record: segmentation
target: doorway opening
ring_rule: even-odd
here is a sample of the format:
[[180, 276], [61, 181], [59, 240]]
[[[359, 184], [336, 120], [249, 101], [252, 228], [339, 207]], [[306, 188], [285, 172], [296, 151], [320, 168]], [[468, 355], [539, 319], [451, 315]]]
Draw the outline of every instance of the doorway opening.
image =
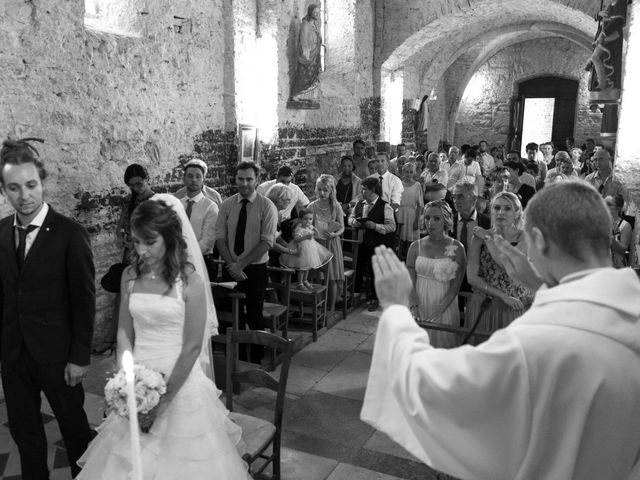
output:
[[551, 76], [544, 76], [521, 82], [518, 86], [518, 93], [513, 105], [511, 117], [511, 128], [509, 142], [515, 150], [520, 151], [522, 156], [526, 157], [524, 149], [528, 143], [533, 142], [539, 144], [552, 141], [556, 147], [564, 145], [565, 139], [574, 135], [577, 96], [579, 83], [575, 80]]

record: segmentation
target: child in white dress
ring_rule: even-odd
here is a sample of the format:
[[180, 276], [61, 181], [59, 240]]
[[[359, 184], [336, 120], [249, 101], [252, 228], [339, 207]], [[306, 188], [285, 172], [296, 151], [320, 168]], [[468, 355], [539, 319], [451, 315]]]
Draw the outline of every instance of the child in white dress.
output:
[[331, 260], [333, 256], [330, 251], [315, 240], [315, 236], [318, 235], [318, 231], [313, 225], [314, 213], [310, 210], [304, 209], [299, 212], [299, 217], [294, 225], [293, 238], [292, 243], [297, 245], [297, 252], [294, 254], [285, 254], [281, 255], [280, 260], [281, 265], [296, 270], [297, 278], [297, 283], [296, 287], [302, 289], [309, 289], [313, 287], [308, 280], [309, 271], [321, 267]]

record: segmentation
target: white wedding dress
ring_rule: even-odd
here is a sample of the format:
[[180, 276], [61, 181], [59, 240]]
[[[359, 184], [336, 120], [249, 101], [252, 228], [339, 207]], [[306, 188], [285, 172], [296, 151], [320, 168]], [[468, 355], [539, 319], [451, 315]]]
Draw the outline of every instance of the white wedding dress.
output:
[[[250, 480], [246, 464], [240, 459], [241, 429], [228, 419], [228, 412], [218, 397], [220, 392], [212, 381], [203, 372], [200, 362], [196, 361], [191, 373], [163, 414], [156, 419], [149, 433], [140, 433], [144, 480], [174, 480], [178, 479], [201, 480], [219, 479], [234, 480]], [[133, 321], [135, 342], [133, 355], [136, 362], [163, 373], [168, 378], [181, 351], [185, 316], [185, 304], [182, 293], [182, 283], [178, 280], [172, 292], [166, 295], [131, 292], [129, 306]], [[98, 428], [99, 433], [78, 462], [83, 468], [77, 479], [97, 480], [128, 479], [131, 471], [131, 450], [128, 420], [112, 412]]]

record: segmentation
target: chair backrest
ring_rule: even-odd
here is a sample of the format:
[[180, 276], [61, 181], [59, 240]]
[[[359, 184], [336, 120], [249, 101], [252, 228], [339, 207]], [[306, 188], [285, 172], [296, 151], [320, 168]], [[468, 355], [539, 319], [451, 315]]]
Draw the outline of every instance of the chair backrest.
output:
[[[233, 411], [233, 383], [239, 383], [248, 384], [273, 390], [277, 393], [274, 411], [274, 424], [277, 428], [281, 428], [287, 382], [290, 363], [293, 352], [293, 340], [286, 339], [268, 332], [257, 330], [235, 331], [228, 327], [226, 334], [227, 357], [225, 393], [227, 409]], [[239, 369], [240, 363], [236, 356], [238, 344], [253, 345], [259, 345], [282, 352], [279, 378], [277, 380], [266, 372], [257, 366], [253, 367], [243, 361], [243, 368]], [[229, 362], [229, 358], [235, 359]]]
[[[345, 259], [345, 268], [349, 268], [355, 271], [357, 262], [358, 252], [360, 245], [363, 241], [364, 231], [363, 229], [358, 229], [350, 228], [351, 238], [346, 238], [343, 236], [341, 240], [342, 242], [342, 246]], [[346, 248], [346, 244], [350, 246], [350, 248]], [[351, 260], [347, 260], [348, 257]], [[350, 252], [348, 253], [344, 253], [345, 252]]]
[[291, 278], [295, 274], [295, 270], [281, 267], [268, 266], [269, 279], [267, 286], [272, 289], [277, 293], [278, 303], [289, 307], [290, 301]]

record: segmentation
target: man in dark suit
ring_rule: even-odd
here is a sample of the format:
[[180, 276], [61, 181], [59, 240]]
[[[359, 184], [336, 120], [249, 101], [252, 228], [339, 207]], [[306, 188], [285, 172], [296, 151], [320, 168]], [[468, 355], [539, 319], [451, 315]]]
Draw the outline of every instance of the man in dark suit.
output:
[[2, 299], [0, 353], [3, 385], [11, 434], [19, 449], [23, 480], [48, 479], [47, 443], [40, 412], [41, 392], [45, 394], [57, 419], [65, 444], [72, 475], [76, 476], [80, 469], [76, 463], [93, 436], [83, 407], [84, 397], [82, 381], [88, 371], [95, 310], [94, 266], [88, 232], [76, 222], [56, 212], [43, 201], [43, 181], [46, 174], [34, 148], [24, 141], [5, 141], [0, 152], [0, 185], [5, 196], [16, 211], [15, 215], [0, 220], [0, 295]]
[[[478, 212], [476, 207], [478, 195], [477, 184], [473, 181], [463, 179], [454, 185], [453, 190], [453, 200], [456, 212], [453, 217], [453, 223], [451, 236], [462, 243], [467, 253], [473, 236], [473, 229], [477, 226], [486, 229], [491, 228], [491, 222], [490, 217]], [[471, 292], [471, 287], [468, 283], [466, 273], [465, 274], [460, 289], [461, 292]], [[459, 304], [461, 311], [464, 306], [464, 300], [463, 296], [459, 296]]]
[[376, 177], [367, 177], [362, 182], [362, 195], [363, 199], [357, 202], [349, 217], [349, 224], [358, 228], [365, 228], [363, 239], [358, 252], [356, 274], [354, 287], [356, 292], [360, 292], [365, 272], [369, 278], [369, 298], [368, 311], [374, 311], [378, 309], [378, 302], [375, 290], [372, 266], [372, 257], [376, 246], [383, 245], [394, 247], [395, 239], [396, 224], [392, 207], [380, 197], [382, 186]]

